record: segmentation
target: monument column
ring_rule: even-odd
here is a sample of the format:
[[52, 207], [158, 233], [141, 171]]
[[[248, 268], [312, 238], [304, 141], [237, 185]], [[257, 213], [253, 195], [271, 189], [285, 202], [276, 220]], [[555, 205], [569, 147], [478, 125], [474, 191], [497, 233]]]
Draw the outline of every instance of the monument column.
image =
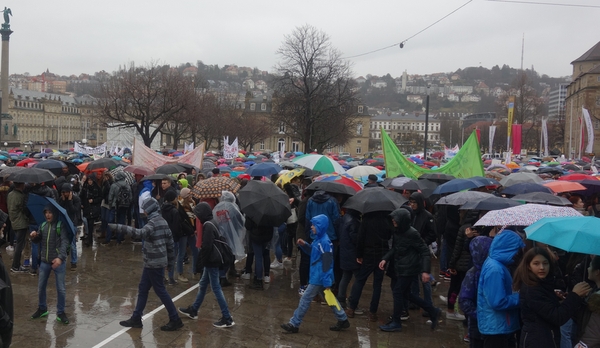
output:
[[2, 25], [0, 32], [2, 39], [2, 48], [0, 70], [1, 68], [0, 83], [0, 87], [2, 91], [2, 100], [0, 112], [0, 140], [2, 137], [2, 125], [1, 123], [2, 119], [10, 119], [10, 115], [8, 114], [9, 96], [9, 37], [14, 32], [10, 30], [10, 23], [9, 15], [12, 15], [11, 10], [6, 8], [3, 11], [5, 21]]

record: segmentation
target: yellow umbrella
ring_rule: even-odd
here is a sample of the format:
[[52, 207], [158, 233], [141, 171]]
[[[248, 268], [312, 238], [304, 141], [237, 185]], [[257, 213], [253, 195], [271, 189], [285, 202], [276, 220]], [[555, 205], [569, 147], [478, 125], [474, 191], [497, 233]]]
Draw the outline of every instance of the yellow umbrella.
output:
[[276, 184], [281, 187], [288, 183], [295, 177], [302, 175], [306, 169], [304, 168], [298, 168], [291, 170], [286, 173], [282, 175], [277, 179]]

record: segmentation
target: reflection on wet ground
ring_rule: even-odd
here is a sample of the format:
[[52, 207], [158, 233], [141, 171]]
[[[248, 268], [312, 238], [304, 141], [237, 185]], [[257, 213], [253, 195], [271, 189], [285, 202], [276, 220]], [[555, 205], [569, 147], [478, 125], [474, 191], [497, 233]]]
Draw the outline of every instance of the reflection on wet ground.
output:
[[[47, 289], [50, 316], [41, 320], [29, 320], [37, 307], [37, 277], [26, 274], [11, 274], [14, 289], [15, 309], [15, 323], [13, 347], [131, 347], [140, 348], [163, 347], [402, 347], [469, 347], [462, 339], [466, 331], [461, 322], [444, 319], [435, 332], [431, 331], [420, 311], [410, 310], [410, 320], [403, 322], [403, 332], [386, 333], [377, 329], [392, 312], [392, 300], [388, 278], [384, 283], [377, 323], [368, 322], [366, 314], [350, 319], [351, 328], [341, 332], [328, 331], [328, 327], [336, 322], [328, 306], [313, 303], [298, 334], [285, 334], [279, 325], [288, 321], [298, 304], [298, 272], [292, 267], [271, 271], [271, 283], [262, 291], [247, 289], [248, 280], [234, 279], [234, 285], [223, 289], [236, 325], [229, 329], [218, 329], [211, 325], [222, 315], [213, 294], [208, 294], [199, 312], [198, 320], [183, 319], [185, 327], [177, 332], [162, 332], [159, 327], [169, 321], [168, 317], [159, 300], [152, 291], [149, 297], [142, 329], [125, 329], [119, 325], [119, 321], [129, 318], [134, 309], [142, 266], [141, 246], [125, 242], [119, 246], [102, 247], [96, 244], [91, 248], [78, 247], [79, 260], [77, 271], [67, 270], [66, 284], [67, 292], [66, 312], [71, 324], [64, 325], [56, 321], [56, 290], [52, 274]], [[168, 286], [167, 289], [178, 307], [186, 307], [195, 300], [198, 278], [188, 274], [191, 283]], [[447, 283], [442, 283], [434, 293], [434, 303], [444, 308], [438, 296], [447, 294]], [[369, 305], [371, 291], [369, 282], [365, 287], [361, 301], [361, 308]], [[5, 264], [10, 264], [10, 254], [3, 249]], [[192, 268], [186, 264], [186, 271]]]

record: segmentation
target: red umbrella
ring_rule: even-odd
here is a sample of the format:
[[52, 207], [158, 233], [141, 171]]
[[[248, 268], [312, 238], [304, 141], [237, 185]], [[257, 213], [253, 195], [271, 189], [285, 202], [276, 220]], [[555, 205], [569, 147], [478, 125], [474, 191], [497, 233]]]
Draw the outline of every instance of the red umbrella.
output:
[[347, 186], [351, 187], [355, 191], [357, 192], [363, 189], [363, 185], [355, 180], [351, 177], [343, 174], [332, 173], [330, 174], [324, 174], [317, 177], [312, 181], [317, 182], [333, 182]]
[[552, 181], [550, 182], [546, 182], [541, 184], [551, 189], [552, 191], [556, 193], [576, 191], [586, 190], [587, 188], [581, 184], [576, 182], [564, 181]]
[[423, 163], [425, 165], [430, 167], [437, 166], [437, 164], [429, 161], [427, 161]]
[[28, 164], [31, 163], [32, 163], [32, 165], [38, 162], [36, 159], [30, 158], [26, 158], [17, 163], [16, 166], [23, 167], [29, 167]]
[[589, 175], [579, 173], [575, 173], [573, 174], [565, 175], [558, 178], [558, 180], [569, 181], [589, 180], [597, 180], [597, 177]]
[[434, 152], [431, 156], [431, 157], [439, 159], [443, 158], [445, 155], [445, 153], [440, 151], [436, 151], [438, 152]]

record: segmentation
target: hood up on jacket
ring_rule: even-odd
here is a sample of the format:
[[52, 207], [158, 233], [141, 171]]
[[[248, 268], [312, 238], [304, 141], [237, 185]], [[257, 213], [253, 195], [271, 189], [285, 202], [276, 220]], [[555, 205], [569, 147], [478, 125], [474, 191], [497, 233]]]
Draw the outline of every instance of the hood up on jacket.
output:
[[121, 171], [117, 172], [114, 177], [116, 181], [124, 181], [127, 177], [125, 173]]
[[151, 180], [144, 180], [146, 181], [142, 181], [143, 188], [142, 189], [140, 192], [140, 195], [145, 192], [152, 192], [153, 187], [152, 182]]
[[410, 199], [415, 201], [417, 205], [417, 209], [415, 211], [416, 214], [418, 214], [425, 209], [425, 198], [423, 194], [419, 192], [414, 192], [410, 195]]
[[43, 210], [44, 214], [46, 211], [50, 211], [53, 215], [52, 223], [58, 219], [59, 215], [58, 215], [59, 213], [55, 206], [52, 205], [52, 204], [48, 204], [44, 206]]
[[203, 223], [212, 220], [213, 218], [212, 210], [209, 204], [205, 202], [200, 202], [199, 204], [195, 206], [193, 211], [197, 218]]
[[311, 219], [311, 224], [315, 226], [316, 232], [316, 238], [312, 238], [315, 239], [320, 239], [325, 235], [326, 235], [329, 225], [329, 220], [327, 216], [323, 214], [321, 214], [316, 216]]
[[402, 208], [398, 208], [388, 215], [396, 222], [397, 226], [395, 229], [395, 233], [403, 233], [407, 231], [411, 228], [411, 215], [408, 210]]
[[235, 195], [232, 193], [228, 191], [223, 191], [221, 196], [220, 198], [220, 202], [226, 202], [235, 203]]
[[514, 261], [513, 259], [519, 250], [525, 246], [525, 245], [522, 239], [516, 232], [509, 230], [505, 230], [500, 233], [494, 237], [493, 241], [491, 244], [489, 252], [489, 257], [501, 263], [506, 266], [511, 265]]
[[477, 236], [470, 242], [469, 247], [472, 257], [473, 265], [477, 270], [481, 270], [484, 262], [487, 258], [489, 254], [489, 250], [493, 240], [492, 238], [484, 236]]
[[325, 191], [319, 190], [320, 191], [316, 191], [313, 195], [311, 199], [317, 203], [323, 203], [329, 200], [332, 197]]
[[147, 215], [149, 220], [150, 219], [157, 217], [155, 216], [160, 216], [160, 212], [159, 208], [160, 208], [159, 204], [157, 200], [151, 197], [151, 198], [147, 199], [142, 205], [142, 209], [144, 210]]

